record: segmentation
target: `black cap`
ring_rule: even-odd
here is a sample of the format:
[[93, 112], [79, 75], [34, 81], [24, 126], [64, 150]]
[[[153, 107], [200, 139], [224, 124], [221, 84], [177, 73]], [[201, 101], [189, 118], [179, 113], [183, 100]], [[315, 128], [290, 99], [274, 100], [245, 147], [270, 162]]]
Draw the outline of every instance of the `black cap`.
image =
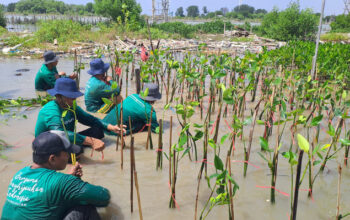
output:
[[71, 153], [79, 153], [80, 151], [80, 146], [72, 144], [70, 142], [66, 137], [65, 133], [64, 131], [54, 130], [50, 130], [52, 131], [47, 131], [42, 133], [35, 138], [32, 144], [33, 154], [36, 155], [48, 155], [58, 153], [62, 151], [65, 151]]

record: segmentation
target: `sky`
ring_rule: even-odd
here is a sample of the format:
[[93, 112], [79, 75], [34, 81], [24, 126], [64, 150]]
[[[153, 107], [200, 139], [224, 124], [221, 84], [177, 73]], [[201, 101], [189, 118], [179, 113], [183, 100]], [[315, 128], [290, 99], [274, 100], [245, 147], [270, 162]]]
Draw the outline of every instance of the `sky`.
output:
[[[213, 11], [218, 10], [223, 7], [227, 7], [230, 11], [239, 4], [239, 0], [170, 0], [170, 7], [169, 12], [175, 12], [177, 8], [182, 6], [185, 10], [189, 5], [195, 5], [199, 6], [201, 13], [203, 6], [207, 6], [209, 11]], [[277, 6], [281, 11], [287, 7], [291, 0], [242, 0], [243, 4], [247, 4], [254, 7], [256, 9], [260, 8], [265, 9], [269, 11], [273, 9], [274, 6]], [[325, 15], [335, 15], [342, 14], [344, 9], [344, 5], [343, 0], [326, 0], [325, 11]], [[320, 12], [321, 8], [322, 0], [299, 0], [302, 9], [307, 8], [311, 8], [315, 12]], [[141, 4], [143, 10], [141, 14], [146, 14], [150, 15], [152, 12], [152, 0], [135, 0]], [[64, 2], [72, 4], [85, 4], [89, 2], [93, 2], [93, 0], [63, 0]], [[19, 0], [0, 0], [0, 4], [7, 4], [12, 2], [16, 2]], [[156, 0], [157, 4], [159, 1], [159, 9], [161, 0]]]

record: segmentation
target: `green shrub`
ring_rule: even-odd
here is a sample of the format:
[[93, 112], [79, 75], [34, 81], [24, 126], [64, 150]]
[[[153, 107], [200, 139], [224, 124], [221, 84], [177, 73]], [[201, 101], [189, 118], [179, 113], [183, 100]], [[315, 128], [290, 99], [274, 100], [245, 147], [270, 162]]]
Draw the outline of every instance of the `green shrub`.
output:
[[1, 26], [0, 27], [0, 36], [4, 35], [3, 34], [7, 33], [7, 29]]
[[332, 32], [340, 32], [344, 33], [346, 32], [350, 32], [350, 14], [344, 15], [345, 14], [337, 16], [336, 15], [335, 21], [334, 21], [330, 24]]
[[48, 42], [52, 43], [54, 39], [56, 39], [61, 43], [70, 42], [74, 40], [79, 40], [82, 32], [86, 31], [91, 29], [91, 26], [84, 26], [79, 23], [71, 21], [72, 20], [55, 20], [51, 21], [42, 22], [41, 21], [39, 30], [35, 33], [35, 35], [39, 42]]
[[195, 32], [194, 26], [180, 22], [166, 22], [168, 23], [156, 24], [158, 25], [153, 25], [154, 28], [157, 28], [165, 32], [171, 33], [174, 34], [178, 34], [186, 38], [190, 38], [193, 36], [194, 30]]
[[299, 3], [291, 3], [287, 9], [280, 12], [276, 9], [265, 15], [261, 27], [262, 33], [267, 36], [274, 39], [286, 41], [293, 40], [313, 40], [315, 36], [317, 29], [317, 17], [313, 13], [311, 9], [300, 10], [300, 6]]
[[3, 11], [1, 7], [0, 9], [0, 27], [6, 27], [6, 19]]
[[225, 22], [225, 23], [221, 20], [216, 20], [211, 22], [206, 22], [202, 24], [199, 24], [195, 25], [195, 29], [200, 32], [203, 33], [220, 34], [222, 34], [224, 31], [224, 27], [226, 23], [226, 30], [231, 30], [234, 26], [233, 24], [229, 22]]
[[326, 33], [328, 34], [321, 35], [321, 38], [320, 39], [324, 41], [341, 41], [346, 40], [349, 38], [347, 37], [343, 34], [339, 33]]

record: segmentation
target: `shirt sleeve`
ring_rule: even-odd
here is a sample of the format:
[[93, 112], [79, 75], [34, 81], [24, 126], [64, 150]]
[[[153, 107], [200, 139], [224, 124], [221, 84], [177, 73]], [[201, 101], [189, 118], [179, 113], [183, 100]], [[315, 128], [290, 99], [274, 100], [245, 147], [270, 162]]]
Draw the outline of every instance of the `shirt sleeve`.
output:
[[78, 105], [76, 111], [77, 119], [78, 121], [83, 124], [87, 126], [93, 127], [91, 126], [96, 126], [105, 130], [107, 130], [108, 123], [105, 122], [95, 117], [81, 109]]
[[[62, 124], [61, 118], [62, 117], [58, 115], [54, 115], [50, 114], [46, 121], [46, 122], [48, 130], [59, 130], [64, 131], [64, 128]], [[76, 144], [81, 145], [82, 145], [86, 137], [85, 136], [78, 133], [76, 133]], [[71, 143], [74, 143], [74, 132], [67, 130], [68, 137]]]
[[61, 174], [62, 176], [59, 181], [59, 185], [62, 185], [61, 189], [63, 200], [68, 202], [72, 204], [81, 205], [91, 205], [99, 207], [104, 207], [108, 205], [110, 200], [110, 195], [109, 190], [105, 188], [100, 186], [93, 185], [83, 181], [79, 178], [71, 175], [65, 174]]

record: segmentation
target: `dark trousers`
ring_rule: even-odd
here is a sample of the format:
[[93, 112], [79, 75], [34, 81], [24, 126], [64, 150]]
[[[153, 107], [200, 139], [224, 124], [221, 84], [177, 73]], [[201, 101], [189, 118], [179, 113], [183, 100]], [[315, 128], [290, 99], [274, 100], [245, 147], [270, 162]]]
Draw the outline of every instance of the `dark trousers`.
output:
[[78, 206], [73, 208], [69, 210], [63, 219], [64, 220], [99, 220], [101, 219], [95, 207], [91, 205], [87, 205], [83, 206]]

